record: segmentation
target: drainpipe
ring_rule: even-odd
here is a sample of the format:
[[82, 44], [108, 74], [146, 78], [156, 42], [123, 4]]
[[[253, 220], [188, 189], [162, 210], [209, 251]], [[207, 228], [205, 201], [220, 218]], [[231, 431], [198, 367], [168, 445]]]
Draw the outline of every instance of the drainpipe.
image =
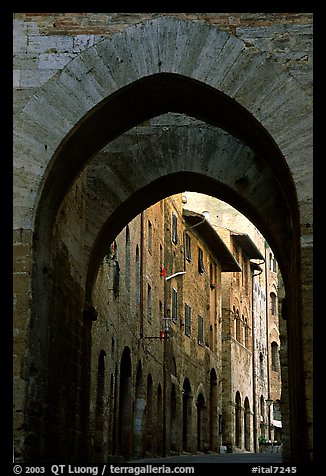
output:
[[185, 235], [187, 231], [196, 227], [200, 225], [206, 221], [206, 216], [204, 216], [202, 220], [196, 224], [193, 225], [188, 227], [183, 230], [183, 244], [184, 262], [184, 272], [182, 273], [183, 275], [186, 271], [186, 246]]
[[[271, 402], [270, 387], [270, 373], [269, 350], [269, 329], [268, 306], [268, 277], [267, 264], [268, 262], [266, 256], [266, 242], [265, 245], [265, 287], [266, 297], [265, 301], [266, 305], [266, 336], [267, 358], [267, 401]], [[271, 420], [270, 415], [271, 411], [270, 404], [268, 404], [268, 440], [272, 439], [271, 438]]]
[[252, 361], [253, 383], [253, 416], [254, 414], [253, 423], [254, 449], [255, 454], [257, 451], [257, 406], [256, 383], [256, 370], [255, 347], [255, 326], [254, 303], [254, 278], [262, 273], [262, 269], [258, 274], [252, 274], [252, 300], [251, 298], [252, 304]]

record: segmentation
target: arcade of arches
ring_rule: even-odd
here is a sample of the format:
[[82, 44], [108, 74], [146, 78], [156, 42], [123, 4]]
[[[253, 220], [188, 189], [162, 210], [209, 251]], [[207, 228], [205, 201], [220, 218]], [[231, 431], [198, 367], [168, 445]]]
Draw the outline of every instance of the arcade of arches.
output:
[[[289, 410], [284, 429], [287, 440], [286, 458], [294, 464], [306, 463], [312, 460], [312, 178], [312, 102], [308, 86], [300, 81], [280, 62], [251, 43], [206, 22], [203, 17], [198, 21], [160, 14], [154, 19], [141, 19], [116, 34], [101, 37], [76, 54], [73, 43], [64, 47], [75, 54], [46, 81], [32, 88], [22, 83], [14, 89], [14, 336], [14, 437], [18, 458], [26, 462], [83, 462], [89, 443], [88, 429], [91, 329], [96, 311], [93, 306], [93, 291], [97, 272], [107, 246], [129, 221], [146, 208], [161, 199], [184, 190], [205, 193], [229, 203], [250, 219], [266, 238], [273, 249], [284, 280], [283, 314], [287, 322], [288, 354], [288, 380], [284, 388]], [[23, 79], [25, 63], [21, 59], [28, 35], [33, 31], [34, 38], [42, 39], [42, 29], [32, 22], [30, 30], [17, 13], [15, 53]], [[120, 377], [120, 419], [129, 418], [123, 412], [131, 371], [130, 356], [127, 349], [122, 358]], [[60, 36], [43, 34], [49, 52], [58, 50]], [[198, 426], [205, 408], [202, 394], [197, 396]], [[184, 381], [183, 409], [186, 413], [190, 382]], [[299, 38], [299, 29], [293, 29], [293, 38]], [[149, 378], [146, 383], [149, 395], [152, 383]], [[311, 27], [311, 18], [307, 14], [306, 27]], [[142, 370], [139, 366], [136, 377], [139, 382]]]

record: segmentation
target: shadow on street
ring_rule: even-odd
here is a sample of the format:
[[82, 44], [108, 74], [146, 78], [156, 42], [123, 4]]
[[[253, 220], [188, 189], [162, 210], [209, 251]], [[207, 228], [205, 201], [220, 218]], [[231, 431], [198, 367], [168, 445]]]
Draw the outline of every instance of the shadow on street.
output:
[[129, 461], [130, 463], [139, 464], [181, 464], [219, 463], [237, 463], [278, 464], [282, 464], [282, 453], [272, 452], [264, 452], [262, 453], [225, 453], [193, 454], [185, 454], [160, 458], [153, 458], [133, 460]]

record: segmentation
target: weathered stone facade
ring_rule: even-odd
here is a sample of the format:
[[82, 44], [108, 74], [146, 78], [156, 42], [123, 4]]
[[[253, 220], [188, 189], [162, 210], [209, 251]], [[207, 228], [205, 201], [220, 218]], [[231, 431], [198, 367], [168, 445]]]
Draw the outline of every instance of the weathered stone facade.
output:
[[[92, 346], [91, 424], [94, 443], [94, 461], [106, 460], [108, 454], [118, 454], [130, 459], [154, 454], [159, 455], [175, 452], [217, 451], [222, 442], [222, 436], [218, 431], [218, 423], [222, 415], [222, 392], [217, 383], [222, 381], [221, 300], [221, 273], [226, 268], [240, 272], [240, 268], [225, 245], [219, 242], [220, 249], [210, 249], [205, 241], [206, 231], [199, 226], [204, 217], [200, 214], [197, 229], [182, 216], [181, 193], [164, 200], [144, 211], [130, 223], [116, 239], [100, 268], [95, 288], [94, 304], [98, 310], [98, 320], [93, 323]], [[122, 398], [122, 377], [125, 371], [123, 357], [125, 352], [129, 354], [130, 364], [128, 386], [123, 389], [128, 397]], [[198, 250], [202, 251], [202, 272], [198, 267]], [[100, 367], [100, 358], [104, 355], [106, 367]], [[218, 241], [214, 231], [210, 229], [211, 238]]]
[[289, 408], [285, 433], [289, 437], [287, 460], [297, 464], [312, 460], [312, 114], [312, 13], [166, 14], [80, 14], [14, 13], [14, 173], [13, 207], [14, 249], [14, 432], [17, 460], [39, 463], [49, 461], [83, 461], [88, 456], [90, 391], [91, 327], [96, 314], [93, 304], [94, 283], [108, 243], [141, 211], [165, 197], [186, 190], [205, 193], [233, 204], [255, 224], [273, 249], [284, 283], [283, 313], [286, 317], [287, 359]]
[[[235, 392], [239, 391], [239, 414], [244, 417], [239, 420], [245, 422], [243, 401], [246, 394], [250, 395], [247, 411], [253, 412], [253, 420], [245, 425], [251, 438], [247, 437], [247, 444], [238, 437], [238, 445], [258, 451], [260, 438], [273, 441], [283, 441], [281, 415], [280, 324], [284, 334], [284, 325], [280, 319], [283, 313], [278, 311], [279, 291], [279, 272], [273, 251], [254, 225], [234, 208], [222, 201], [206, 195], [186, 191], [185, 196], [188, 207], [198, 212], [206, 212], [212, 225], [233, 252], [242, 268], [242, 276], [238, 273], [224, 274], [222, 278], [223, 290], [223, 324], [224, 356], [226, 380], [230, 382], [230, 388], [224, 388], [224, 399], [230, 407], [228, 422], [232, 424], [226, 445], [236, 450], [235, 414], [236, 410]], [[285, 384], [282, 399], [282, 411], [287, 415], [288, 403], [288, 391]], [[283, 377], [287, 381], [287, 369], [284, 365]], [[283, 337], [283, 344], [286, 344], [286, 331]], [[276, 423], [274, 427], [274, 403]], [[271, 401], [270, 407], [265, 403]], [[285, 353], [283, 359], [288, 358]], [[244, 431], [242, 438], [246, 437]]]
[[[99, 314], [92, 327], [91, 417], [92, 455], [94, 462], [106, 462], [109, 455], [119, 455], [128, 459], [183, 452], [212, 451], [217, 452], [224, 447], [229, 451], [258, 451], [258, 439], [270, 432], [265, 401], [271, 397], [268, 367], [268, 324], [266, 320], [266, 278], [256, 261], [265, 259], [248, 235], [219, 229], [225, 240], [223, 242], [203, 215], [182, 210], [182, 194], [168, 198], [145, 210], [128, 225], [108, 249], [107, 254], [100, 268], [95, 287], [94, 304]], [[278, 317], [276, 312], [272, 329], [273, 335], [278, 332]], [[273, 400], [280, 400], [280, 387], [276, 389], [274, 384]], [[262, 281], [256, 284], [257, 276], [262, 276]]]

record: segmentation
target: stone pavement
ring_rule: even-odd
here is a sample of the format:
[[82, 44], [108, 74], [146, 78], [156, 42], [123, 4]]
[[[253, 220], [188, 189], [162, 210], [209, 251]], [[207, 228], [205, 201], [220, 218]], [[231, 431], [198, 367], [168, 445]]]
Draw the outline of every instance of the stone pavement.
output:
[[282, 454], [275, 452], [251, 453], [222, 453], [194, 454], [186, 454], [171, 456], [164, 458], [148, 458], [129, 461], [130, 463], [149, 464], [182, 464], [219, 463], [231, 463], [264, 464], [275, 464], [277, 465], [282, 464]]

